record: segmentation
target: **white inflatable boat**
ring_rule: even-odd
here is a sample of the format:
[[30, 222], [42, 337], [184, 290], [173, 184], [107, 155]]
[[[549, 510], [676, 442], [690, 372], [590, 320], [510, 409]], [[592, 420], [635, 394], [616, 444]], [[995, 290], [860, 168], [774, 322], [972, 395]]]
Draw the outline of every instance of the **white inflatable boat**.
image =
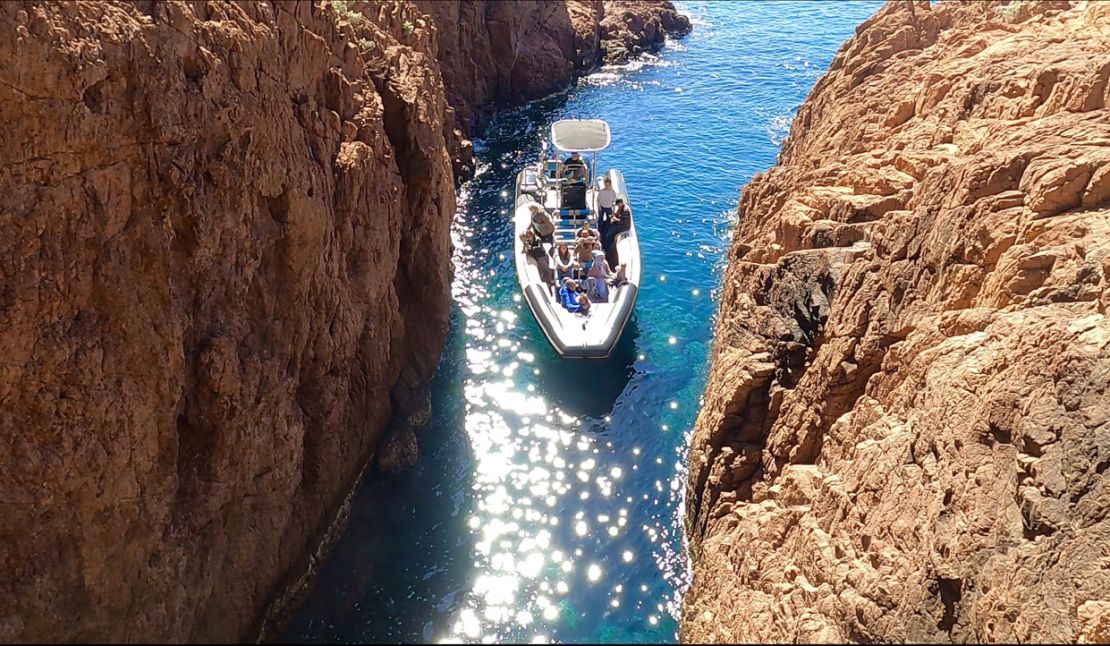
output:
[[[634, 222], [623, 176], [619, 170], [611, 169], [603, 174], [597, 174], [597, 153], [609, 146], [611, 134], [608, 124], [600, 120], [562, 120], [553, 124], [551, 132], [552, 156], [522, 170], [517, 177], [514, 207], [514, 250], [515, 264], [523, 296], [555, 351], [564, 357], [597, 359], [610, 357], [634, 309], [641, 277], [640, 255]], [[560, 290], [566, 280], [554, 271], [553, 244], [566, 241], [573, 254], [577, 242], [576, 231], [587, 220], [594, 230], [598, 230], [598, 195], [606, 179], [611, 180], [616, 195], [628, 208], [626, 223], [610, 232], [609, 263], [615, 272], [624, 263], [623, 282], [607, 282], [607, 298], [591, 298], [587, 313], [573, 312], [560, 299]], [[551, 216], [555, 225], [554, 239], [543, 242], [544, 258], [536, 251], [526, 253], [522, 236], [532, 225], [532, 207], [538, 204]], [[558, 159], [561, 153], [590, 153], [593, 161], [578, 170]], [[586, 271], [591, 262], [573, 269], [570, 277], [587, 286]]]

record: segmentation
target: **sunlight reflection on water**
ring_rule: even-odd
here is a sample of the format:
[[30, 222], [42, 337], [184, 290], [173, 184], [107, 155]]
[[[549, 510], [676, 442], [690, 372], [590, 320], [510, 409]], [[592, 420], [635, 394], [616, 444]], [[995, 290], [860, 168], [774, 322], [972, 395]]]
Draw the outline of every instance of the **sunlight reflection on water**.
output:
[[[639, 464], [614, 463], [613, 444], [600, 435], [583, 432], [583, 418], [566, 412], [535, 393], [539, 374], [521, 367], [535, 363], [535, 352], [524, 349], [521, 312], [530, 316], [516, 298], [511, 309], [490, 308], [489, 275], [484, 266], [472, 266], [473, 250], [485, 242], [482, 229], [467, 225], [468, 218], [459, 218], [453, 233], [458, 271], [454, 285], [454, 299], [466, 323], [465, 376], [462, 386], [466, 403], [465, 430], [474, 454], [473, 511], [465, 523], [476, 535], [474, 568], [481, 573], [460, 602], [449, 634], [440, 638], [443, 643], [467, 641], [545, 641], [551, 637], [550, 624], [575, 620], [577, 589], [605, 585], [607, 563], [632, 564], [638, 556], [620, 537], [627, 532], [643, 533], [651, 544], [661, 541], [657, 528], [629, 524], [629, 505], [643, 493], [641, 486], [624, 487], [626, 469], [638, 470]], [[645, 620], [651, 627], [659, 624], [659, 613], [675, 614], [678, 593], [660, 600], [647, 585], [626, 589], [619, 583], [604, 590], [605, 605], [614, 610], [628, 604], [647, 609]], [[685, 567], [679, 544], [659, 544], [650, 556], [668, 577], [683, 578]], [[685, 470], [678, 460], [666, 489], [670, 505], [680, 502]], [[625, 456], [637, 460], [641, 449], [634, 447]], [[599, 458], [602, 449], [607, 453], [604, 467]], [[655, 494], [665, 490], [657, 480]]]

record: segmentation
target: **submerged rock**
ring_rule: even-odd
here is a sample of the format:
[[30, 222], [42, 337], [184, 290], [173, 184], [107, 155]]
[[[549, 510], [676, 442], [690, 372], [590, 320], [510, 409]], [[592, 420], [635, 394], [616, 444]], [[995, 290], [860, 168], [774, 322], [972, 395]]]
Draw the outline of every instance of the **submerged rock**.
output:
[[691, 446], [688, 521], [695, 567], [693, 584], [684, 600], [681, 635], [686, 642], [854, 641], [1064, 642], [1105, 640], [1109, 618], [1110, 494], [1104, 472], [1110, 461], [1110, 193], [1110, 60], [1110, 4], [1057, 2], [1001, 4], [889, 2], [846, 42], [800, 109], [776, 167], [755, 177], [743, 192], [724, 286], [710, 378]]

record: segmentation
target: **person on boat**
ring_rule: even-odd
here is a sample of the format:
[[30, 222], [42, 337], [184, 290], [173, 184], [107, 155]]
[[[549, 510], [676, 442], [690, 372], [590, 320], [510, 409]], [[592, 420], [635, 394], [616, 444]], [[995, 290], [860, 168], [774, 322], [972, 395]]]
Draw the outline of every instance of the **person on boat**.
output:
[[543, 245], [542, 241], [533, 229], [529, 228], [520, 235], [523, 245], [523, 253], [532, 258], [535, 262], [540, 278], [547, 286], [550, 293], [554, 296], [555, 290], [555, 276], [551, 266], [549, 256]]
[[566, 241], [560, 241], [555, 247], [552, 252], [555, 268], [560, 281], [571, 274], [574, 264], [574, 258]]
[[600, 245], [595, 237], [584, 237], [578, 239], [575, 245], [575, 260], [578, 266], [580, 275], [584, 275], [586, 271], [591, 268], [593, 259], [593, 251], [600, 248]]
[[576, 182], [581, 182], [586, 180], [587, 168], [585, 161], [580, 156], [578, 151], [574, 151], [563, 163], [563, 171], [564, 177]]
[[586, 293], [584, 292], [579, 292], [577, 295], [577, 303], [581, 309], [580, 308], [580, 312], [584, 315], [588, 315], [591, 305], [591, 303]]
[[551, 217], [539, 204], [533, 204], [530, 206], [531, 228], [541, 241], [550, 244], [554, 244], [554, 236], [555, 226]]
[[615, 240], [618, 234], [628, 231], [631, 227], [631, 215], [629, 210], [623, 199], [618, 198], [615, 202], [613, 213], [610, 216], [605, 237], [602, 241], [602, 248], [606, 253], [608, 258], [612, 258], [614, 263], [619, 264], [619, 254], [615, 244]]
[[618, 268], [610, 284], [615, 288], [628, 282], [627, 275], [627, 263], [621, 263]]
[[581, 227], [576, 232], [576, 238], [579, 242], [584, 239], [590, 239], [599, 240], [597, 232], [590, 227], [589, 219], [584, 219]]
[[606, 260], [604, 252], [596, 249], [593, 253], [593, 260], [592, 265], [587, 275], [587, 292], [591, 300], [595, 302], [608, 302], [608, 281], [615, 276]]
[[568, 311], [572, 313], [588, 313], [590, 304], [588, 298], [583, 294], [578, 294], [578, 287], [577, 282], [570, 278], [566, 278], [558, 291], [558, 298], [561, 305]]
[[609, 178], [605, 178], [603, 188], [597, 194], [598, 220], [598, 231], [604, 240], [606, 231], [616, 198], [616, 194], [612, 186], [612, 180]]

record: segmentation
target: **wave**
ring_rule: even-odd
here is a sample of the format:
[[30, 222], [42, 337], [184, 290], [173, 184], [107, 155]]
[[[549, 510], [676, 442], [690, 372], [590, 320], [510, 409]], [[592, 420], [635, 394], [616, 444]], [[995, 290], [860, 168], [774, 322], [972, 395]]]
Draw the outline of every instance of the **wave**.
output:
[[768, 122], [765, 129], [772, 143], [777, 146], [780, 146], [789, 134], [793, 119], [793, 114], [788, 114], [784, 115], [774, 115]]

